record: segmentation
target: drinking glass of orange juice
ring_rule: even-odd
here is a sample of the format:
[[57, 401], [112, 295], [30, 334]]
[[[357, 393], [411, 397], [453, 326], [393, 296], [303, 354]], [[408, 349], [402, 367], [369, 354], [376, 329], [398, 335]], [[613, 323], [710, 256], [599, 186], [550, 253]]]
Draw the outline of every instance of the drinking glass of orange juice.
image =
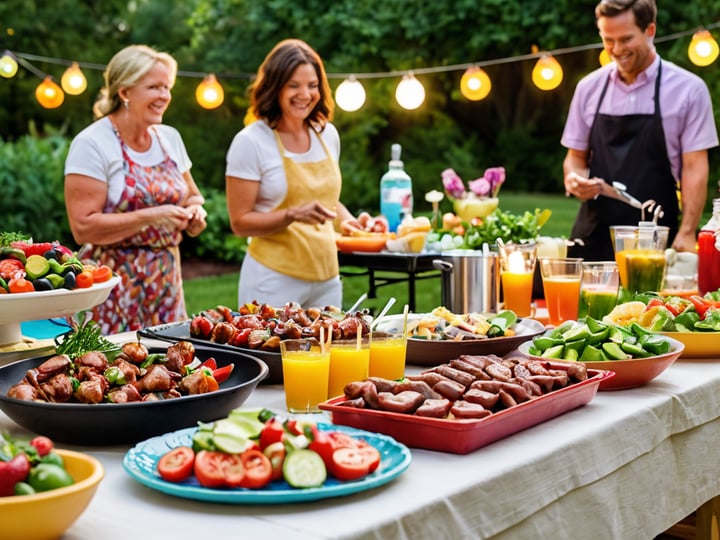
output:
[[370, 348], [369, 373], [369, 377], [378, 377], [391, 380], [398, 380], [404, 378], [407, 344], [407, 336], [402, 332], [381, 332], [377, 331], [372, 333]]
[[328, 399], [328, 387], [330, 363], [330, 352], [329, 347], [322, 347], [319, 341], [312, 339], [281, 340], [280, 344], [286, 404], [288, 411], [292, 413], [308, 413], [321, 412], [318, 405]]
[[546, 304], [547, 306], [550, 324], [556, 326], [567, 320], [576, 320], [578, 317], [583, 258], [539, 258]]
[[369, 376], [371, 334], [367, 334], [358, 339], [334, 340], [330, 347], [330, 359], [329, 380], [327, 390], [328, 398], [344, 395], [344, 386], [350, 382], [363, 381]]
[[512, 311], [519, 317], [529, 317], [533, 315], [532, 302], [532, 293], [536, 259], [536, 243], [528, 244], [506, 244], [500, 247], [503, 252], [500, 257], [501, 267], [501, 278], [504, 304], [504, 308]]

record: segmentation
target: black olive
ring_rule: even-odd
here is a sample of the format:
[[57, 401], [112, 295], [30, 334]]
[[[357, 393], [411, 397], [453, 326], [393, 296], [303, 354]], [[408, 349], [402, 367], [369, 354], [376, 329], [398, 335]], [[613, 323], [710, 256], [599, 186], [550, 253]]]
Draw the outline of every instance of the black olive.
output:
[[66, 289], [73, 290], [77, 288], [76, 277], [75, 273], [72, 271], [68, 271], [64, 277], [64, 288]]
[[39, 278], [32, 281], [34, 287], [36, 291], [44, 291], [53, 290], [53, 286], [49, 279], [42, 277], [44, 278]]
[[59, 250], [52, 248], [44, 253], [43, 255], [46, 259], [51, 260], [51, 259], [55, 260], [59, 260], [61, 256], [61, 252]]

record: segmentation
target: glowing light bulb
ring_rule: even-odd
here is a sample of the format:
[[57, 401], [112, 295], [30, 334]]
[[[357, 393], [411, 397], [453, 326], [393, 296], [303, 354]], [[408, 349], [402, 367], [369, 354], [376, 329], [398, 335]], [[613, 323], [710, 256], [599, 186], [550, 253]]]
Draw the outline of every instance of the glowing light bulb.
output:
[[408, 110], [413, 110], [418, 108], [425, 100], [425, 91], [423, 86], [415, 77], [412, 73], [410, 73], [403, 76], [403, 78], [396, 88], [395, 96], [398, 103], [404, 108]]
[[72, 62], [71, 66], [67, 68], [61, 78], [61, 84], [62, 88], [67, 94], [74, 95], [78, 95], [85, 91], [87, 87], [87, 81], [77, 62]]
[[471, 67], [466, 70], [461, 79], [460, 86], [460, 90], [463, 96], [470, 100], [477, 101], [484, 99], [490, 92], [492, 85], [489, 77], [483, 69], [478, 67]]
[[361, 108], [366, 99], [366, 94], [363, 85], [352, 76], [344, 81], [337, 87], [335, 94], [335, 99], [339, 107], [345, 111], [352, 112]]
[[718, 44], [709, 31], [705, 30], [701, 30], [694, 34], [688, 49], [688, 56], [692, 63], [698, 66], [704, 67], [710, 65], [717, 59], [719, 52]]
[[35, 94], [37, 100], [44, 108], [51, 109], [59, 107], [64, 102], [64, 93], [61, 87], [56, 84], [49, 76], [46, 76], [42, 83], [40, 83], [36, 89]]
[[18, 64], [14, 56], [9, 51], [5, 51], [2, 57], [0, 57], [0, 76], [7, 78], [12, 78], [17, 72], [18, 68]]
[[200, 105], [202, 107], [206, 109], [214, 109], [220, 106], [224, 100], [224, 91], [214, 74], [210, 74], [199, 84], [196, 90], [196, 99]]
[[532, 79], [535, 85], [540, 89], [545, 91], [552, 90], [558, 87], [562, 81], [563, 77], [562, 69], [559, 63], [550, 55], [543, 55], [537, 62], [532, 71]]
[[606, 49], [603, 48], [599, 55], [599, 62], [601, 66], [607, 65], [608, 63], [612, 62], [612, 60], [609, 54]]

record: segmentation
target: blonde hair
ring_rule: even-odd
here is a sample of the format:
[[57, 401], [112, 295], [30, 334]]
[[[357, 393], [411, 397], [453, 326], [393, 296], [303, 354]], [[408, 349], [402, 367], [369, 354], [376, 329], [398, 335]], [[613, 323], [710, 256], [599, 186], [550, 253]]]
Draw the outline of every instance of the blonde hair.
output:
[[177, 62], [172, 56], [166, 53], [157, 51], [145, 45], [131, 45], [117, 52], [109, 62], [103, 75], [105, 83], [100, 92], [100, 96], [93, 106], [94, 115], [97, 120], [119, 109], [122, 101], [119, 95], [120, 89], [134, 86], [150, 71], [157, 62], [163, 63], [170, 70], [171, 85], [174, 84], [177, 72]]

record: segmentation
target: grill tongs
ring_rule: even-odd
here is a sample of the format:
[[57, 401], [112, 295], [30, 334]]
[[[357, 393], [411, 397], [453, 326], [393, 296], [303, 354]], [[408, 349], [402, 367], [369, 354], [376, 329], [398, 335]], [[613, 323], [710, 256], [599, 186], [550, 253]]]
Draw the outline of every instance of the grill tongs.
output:
[[633, 207], [641, 210], [641, 220], [645, 222], [645, 212], [646, 210], [653, 215], [653, 221], [657, 223], [658, 218], [663, 217], [663, 212], [661, 206], [652, 199], [642, 202], [627, 192], [627, 188], [622, 182], [613, 181], [608, 196], [615, 198]]

